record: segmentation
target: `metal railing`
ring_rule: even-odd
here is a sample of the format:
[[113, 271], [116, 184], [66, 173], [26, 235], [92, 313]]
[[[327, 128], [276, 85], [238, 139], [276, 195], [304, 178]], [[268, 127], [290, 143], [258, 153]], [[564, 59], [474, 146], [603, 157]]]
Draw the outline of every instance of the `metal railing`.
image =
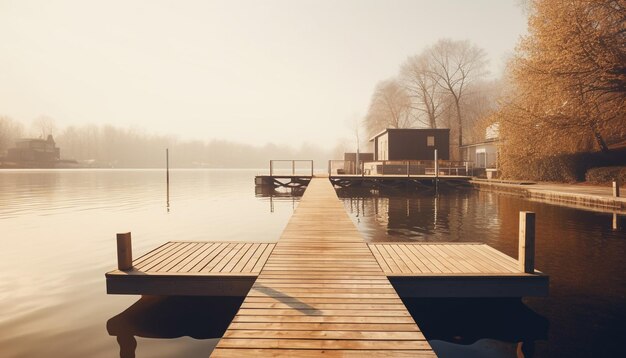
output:
[[280, 175], [288, 176], [289, 174], [277, 174], [277, 170], [280, 171], [285, 171], [289, 173], [289, 169], [277, 168], [273, 167], [275, 162], [291, 163], [291, 176], [296, 176], [296, 171], [302, 171], [302, 169], [296, 167], [296, 163], [310, 163], [310, 175], [308, 175], [309, 166], [306, 167], [307, 175], [300, 175], [303, 176], [307, 176], [313, 177], [314, 173], [314, 164], [313, 160], [269, 160], [269, 176]]
[[415, 176], [437, 176], [441, 175], [452, 176], [473, 176], [473, 163], [465, 161], [433, 160], [415, 160], [393, 161], [370, 161], [360, 162], [360, 167], [356, 167], [356, 163], [352, 161], [336, 160], [330, 160], [328, 166], [328, 172], [329, 176], [339, 176], [343, 175], [352, 176], [382, 176], [386, 175], [393, 176], [404, 176], [408, 177]]

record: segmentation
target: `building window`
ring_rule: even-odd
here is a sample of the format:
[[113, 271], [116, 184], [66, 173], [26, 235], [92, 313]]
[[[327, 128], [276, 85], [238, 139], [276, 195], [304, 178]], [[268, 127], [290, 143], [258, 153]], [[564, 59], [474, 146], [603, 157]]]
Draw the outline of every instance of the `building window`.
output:
[[431, 147], [435, 146], [435, 137], [433, 136], [427, 136], [427, 146]]

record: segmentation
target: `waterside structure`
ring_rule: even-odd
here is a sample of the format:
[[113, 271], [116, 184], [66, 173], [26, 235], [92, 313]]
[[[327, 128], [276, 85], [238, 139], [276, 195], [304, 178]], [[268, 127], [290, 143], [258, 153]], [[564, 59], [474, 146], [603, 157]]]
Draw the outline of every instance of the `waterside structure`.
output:
[[9, 147], [6, 158], [0, 158], [0, 168], [60, 168], [77, 167], [78, 163], [73, 160], [61, 160], [60, 147], [57, 147], [52, 135], [48, 135], [46, 139], [36, 138], [24, 138], [16, 141], [14, 149]]
[[133, 260], [129, 234], [118, 234], [118, 269], [106, 274], [107, 293], [115, 294], [245, 296], [245, 300], [211, 356], [218, 357], [309, 357], [321, 355], [332, 357], [419, 357], [436, 355], [401, 301], [402, 297], [503, 297], [542, 296], [548, 294], [548, 277], [534, 268], [534, 213], [520, 213], [520, 254], [518, 261], [486, 245], [478, 243], [366, 243], [348, 216], [329, 179], [311, 176], [301, 201], [277, 243], [243, 242], [198, 242], [180, 241], [170, 242], [138, 258]]

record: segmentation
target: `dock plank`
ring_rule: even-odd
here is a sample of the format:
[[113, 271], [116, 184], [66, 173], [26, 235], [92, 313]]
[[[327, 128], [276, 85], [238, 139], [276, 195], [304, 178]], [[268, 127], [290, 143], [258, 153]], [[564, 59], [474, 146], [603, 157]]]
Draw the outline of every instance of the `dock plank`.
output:
[[[248, 353], [258, 356], [277, 356], [304, 357], [323, 352], [325, 356], [362, 356], [363, 352], [374, 352], [373, 356], [395, 357], [422, 352], [435, 356], [431, 348], [384, 273], [373, 252], [386, 259], [389, 265], [404, 272], [410, 272], [416, 265], [405, 263], [397, 252], [368, 247], [361, 237], [328, 181], [313, 178], [303, 197], [273, 250], [263, 251], [267, 258], [264, 265], [254, 265], [260, 270], [259, 275], [230, 326], [211, 355], [215, 357], [244, 356]], [[339, 355], [327, 354], [338, 351]]]

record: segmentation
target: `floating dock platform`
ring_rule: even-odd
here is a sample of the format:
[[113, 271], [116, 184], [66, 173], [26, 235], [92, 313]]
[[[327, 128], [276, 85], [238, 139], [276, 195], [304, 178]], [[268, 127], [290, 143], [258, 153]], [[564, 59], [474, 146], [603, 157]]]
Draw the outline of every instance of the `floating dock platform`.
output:
[[[534, 274], [520, 272], [518, 261], [485, 244], [477, 243], [418, 243], [394, 242], [367, 244], [378, 265], [391, 282], [400, 297], [502, 297], [548, 296], [549, 277], [536, 270]], [[171, 241], [133, 261], [133, 270], [116, 270], [106, 273], [107, 294], [231, 296], [246, 296], [277, 244], [270, 243]]]
[[[213, 352], [212, 357], [311, 357], [323, 355], [329, 357], [431, 357], [436, 355], [403, 303], [400, 297], [519, 296], [548, 294], [548, 277], [533, 270], [531, 274], [520, 273], [517, 261], [485, 245], [479, 244], [426, 244], [394, 243], [366, 244], [346, 212], [328, 179], [313, 177], [292, 217], [277, 243], [170, 242], [133, 261], [132, 268], [106, 273], [107, 293], [121, 294], [246, 296], [243, 303], [229, 327]], [[125, 256], [122, 249], [117, 258]]]

